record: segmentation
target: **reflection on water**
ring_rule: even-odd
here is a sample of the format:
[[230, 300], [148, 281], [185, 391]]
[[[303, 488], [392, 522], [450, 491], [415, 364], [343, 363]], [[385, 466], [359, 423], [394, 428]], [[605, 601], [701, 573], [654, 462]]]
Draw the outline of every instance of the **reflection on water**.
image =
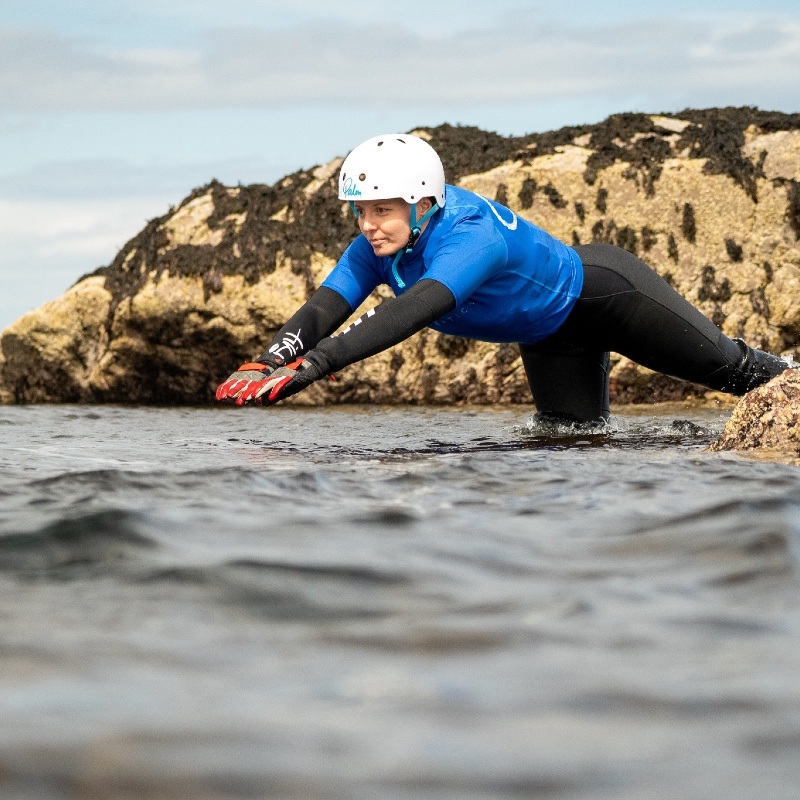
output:
[[800, 473], [796, 468], [705, 451], [724, 423], [722, 413], [678, 408], [658, 416], [617, 415], [601, 430], [567, 429], [530, 420], [532, 409], [379, 408], [192, 410], [34, 407], [0, 409], [0, 736], [0, 796], [48, 798], [487, 798], [491, 797], [796, 799], [800, 795], [799, 590]]

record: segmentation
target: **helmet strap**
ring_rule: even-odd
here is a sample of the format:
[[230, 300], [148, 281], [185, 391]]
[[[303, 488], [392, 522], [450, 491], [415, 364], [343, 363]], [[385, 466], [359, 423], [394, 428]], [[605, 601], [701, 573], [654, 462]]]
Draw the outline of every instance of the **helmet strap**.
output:
[[399, 288], [404, 289], [406, 288], [406, 284], [400, 276], [397, 267], [404, 250], [401, 248], [397, 253], [393, 261], [391, 269]]
[[400, 260], [403, 254], [410, 254], [420, 237], [422, 231], [422, 227], [433, 215], [441, 207], [435, 202], [430, 209], [418, 220], [416, 218], [416, 204], [411, 204], [410, 223], [411, 232], [405, 247], [400, 249], [395, 256], [391, 269], [399, 288], [403, 289], [407, 286], [400, 276], [397, 268]]
[[409, 239], [404, 249], [405, 253], [411, 253], [421, 234], [421, 229], [425, 222], [441, 207], [435, 202], [430, 209], [417, 221], [416, 216], [416, 204], [411, 204], [410, 225], [411, 231]]

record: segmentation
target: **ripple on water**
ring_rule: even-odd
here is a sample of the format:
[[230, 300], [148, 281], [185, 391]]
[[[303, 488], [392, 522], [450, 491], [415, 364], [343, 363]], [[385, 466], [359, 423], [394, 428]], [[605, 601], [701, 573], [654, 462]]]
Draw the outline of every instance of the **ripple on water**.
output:
[[562, 797], [578, 800], [686, 796], [687, 786], [700, 798], [793, 800], [800, 795], [798, 736], [800, 474], [795, 468], [704, 451], [722, 425], [722, 415], [690, 411], [659, 417], [615, 416], [601, 431], [565, 430], [527, 422], [531, 409], [315, 409], [229, 410], [3, 408], [0, 526], [0, 717], [3, 721], [4, 754], [0, 780], [33, 786], [44, 800], [74, 794], [249, 798], [262, 796], [439, 798]]

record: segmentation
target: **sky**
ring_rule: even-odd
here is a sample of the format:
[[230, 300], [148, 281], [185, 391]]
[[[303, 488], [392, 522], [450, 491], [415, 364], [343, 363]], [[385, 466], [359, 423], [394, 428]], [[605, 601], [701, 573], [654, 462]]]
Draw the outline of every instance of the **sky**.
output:
[[84, 274], [106, 264], [148, 222], [215, 177], [226, 184], [273, 183], [287, 173], [330, 161], [373, 135], [447, 123], [474, 125], [506, 135], [518, 135], [601, 121], [617, 112], [659, 113], [714, 106], [741, 105], [800, 113], [800, 4], [795, 0], [673, 0], [669, 4], [632, 0], [533, 2], [518, 0], [350, 0], [345, 4], [320, 0], [4, 0], [0, 5], [0, 331], [24, 313], [59, 295]]

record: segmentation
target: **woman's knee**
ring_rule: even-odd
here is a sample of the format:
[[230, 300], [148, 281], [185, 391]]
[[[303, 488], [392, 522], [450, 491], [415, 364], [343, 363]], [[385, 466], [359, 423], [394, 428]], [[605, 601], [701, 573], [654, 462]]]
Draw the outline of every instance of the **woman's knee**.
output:
[[539, 412], [575, 421], [590, 422], [607, 419], [609, 414], [609, 354], [605, 352], [594, 352], [563, 343], [546, 341], [539, 345], [519, 345], [522, 359], [535, 404]]

